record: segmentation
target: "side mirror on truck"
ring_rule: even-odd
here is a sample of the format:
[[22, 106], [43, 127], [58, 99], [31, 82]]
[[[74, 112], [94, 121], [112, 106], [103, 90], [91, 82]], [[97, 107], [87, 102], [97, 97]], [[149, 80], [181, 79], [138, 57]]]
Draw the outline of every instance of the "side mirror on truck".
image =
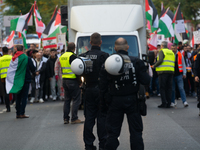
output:
[[147, 55], [147, 62], [151, 64], [153, 63], [155, 58], [155, 54], [154, 51], [149, 51]]
[[150, 51], [146, 54], [142, 54], [142, 60], [146, 63], [150, 63], [150, 64], [154, 62], [155, 56], [154, 51]]

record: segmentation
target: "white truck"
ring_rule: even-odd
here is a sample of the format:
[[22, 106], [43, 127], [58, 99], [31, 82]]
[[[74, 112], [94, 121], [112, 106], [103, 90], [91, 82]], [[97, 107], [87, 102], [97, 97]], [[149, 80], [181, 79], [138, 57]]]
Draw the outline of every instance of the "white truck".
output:
[[130, 56], [135, 56], [141, 59], [145, 57], [142, 56], [147, 54], [146, 26], [145, 7], [145, 0], [68, 0], [68, 24], [69, 42], [75, 42], [77, 47], [76, 52], [78, 54], [85, 52], [91, 48], [90, 42], [90, 35], [95, 32], [100, 33], [102, 37], [102, 41], [101, 50], [110, 54], [115, 53], [114, 46], [115, 40], [120, 37], [122, 37], [126, 39], [130, 47], [128, 51]]

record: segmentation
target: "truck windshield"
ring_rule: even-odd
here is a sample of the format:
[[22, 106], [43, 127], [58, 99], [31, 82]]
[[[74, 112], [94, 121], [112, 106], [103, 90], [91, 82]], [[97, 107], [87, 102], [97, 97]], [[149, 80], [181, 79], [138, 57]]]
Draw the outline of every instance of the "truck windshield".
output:
[[[128, 54], [129, 52], [129, 56], [132, 56], [139, 57], [139, 51], [137, 37], [133, 35], [113, 35], [111, 36], [101, 36], [102, 40], [101, 50], [107, 53], [111, 54], [115, 53], [114, 47], [115, 43], [116, 40], [120, 37], [122, 37], [126, 39], [128, 43], [129, 47]], [[90, 37], [88, 36], [84, 36], [86, 37], [79, 37], [78, 40], [77, 45], [77, 49], [78, 55], [87, 51], [91, 49], [90, 41]]]

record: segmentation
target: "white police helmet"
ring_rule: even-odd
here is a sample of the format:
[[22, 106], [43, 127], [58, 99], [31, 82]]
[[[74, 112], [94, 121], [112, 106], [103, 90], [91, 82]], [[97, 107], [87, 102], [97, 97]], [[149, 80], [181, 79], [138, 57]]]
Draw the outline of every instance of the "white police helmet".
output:
[[112, 55], [106, 59], [105, 64], [105, 68], [108, 73], [112, 75], [120, 75], [122, 74], [129, 69], [130, 65], [127, 65], [131, 63], [130, 59], [127, 55], [115, 54], [114, 54]]
[[93, 63], [90, 59], [83, 57], [79, 57], [81, 58], [77, 58], [72, 61], [71, 65], [71, 69], [73, 73], [77, 75], [81, 75], [85, 73], [88, 74], [86, 73], [92, 72]]
[[83, 61], [79, 58], [77, 58], [73, 60], [71, 64], [71, 69], [74, 74], [78, 75], [82, 75], [84, 71], [84, 66], [85, 68]]

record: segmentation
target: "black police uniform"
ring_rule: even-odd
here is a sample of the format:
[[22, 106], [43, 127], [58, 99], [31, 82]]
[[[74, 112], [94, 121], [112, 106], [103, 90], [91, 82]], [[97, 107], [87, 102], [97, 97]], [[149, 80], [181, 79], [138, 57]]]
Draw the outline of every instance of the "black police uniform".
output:
[[[129, 56], [132, 65], [129, 66], [130, 69], [121, 75], [117, 76], [111, 75], [107, 73], [107, 72], [103, 67], [100, 73], [100, 86], [102, 105], [103, 110], [108, 106], [107, 118], [106, 123], [106, 129], [108, 133], [108, 137], [105, 146], [105, 150], [116, 150], [119, 145], [118, 137], [119, 137], [125, 113], [127, 116], [129, 127], [131, 147], [132, 150], [143, 150], [144, 146], [142, 136], [143, 126], [140, 112], [139, 103], [137, 99], [137, 95], [139, 88], [140, 84], [146, 85], [150, 83], [150, 76], [147, 74], [146, 69], [144, 62], [137, 58]], [[128, 51], [120, 50], [118, 52], [119, 54], [128, 55]]]
[[84, 136], [85, 148], [89, 150], [90, 149], [96, 149], [93, 143], [95, 141], [95, 137], [93, 133], [93, 128], [95, 124], [95, 120], [97, 117], [97, 132], [99, 140], [99, 148], [103, 149], [106, 141], [106, 136], [107, 136], [105, 128], [105, 124], [106, 116], [100, 113], [99, 108], [100, 108], [100, 104], [99, 93], [100, 93], [99, 88], [99, 73], [103, 64], [109, 55], [106, 53], [101, 51], [100, 47], [96, 46], [92, 46], [90, 51], [80, 55], [81, 56], [86, 57], [92, 60], [93, 62], [93, 68], [91, 72], [87, 74], [83, 75], [84, 76], [84, 80], [86, 84], [84, 108], [85, 121], [84, 125], [84, 129], [83, 136]]
[[[194, 75], [194, 77], [198, 76], [200, 80], [200, 51], [197, 55], [196, 59], [195, 60], [193, 69]], [[197, 106], [199, 109], [200, 107], [200, 82], [198, 83], [196, 83], [197, 89], [197, 99], [199, 102]]]

